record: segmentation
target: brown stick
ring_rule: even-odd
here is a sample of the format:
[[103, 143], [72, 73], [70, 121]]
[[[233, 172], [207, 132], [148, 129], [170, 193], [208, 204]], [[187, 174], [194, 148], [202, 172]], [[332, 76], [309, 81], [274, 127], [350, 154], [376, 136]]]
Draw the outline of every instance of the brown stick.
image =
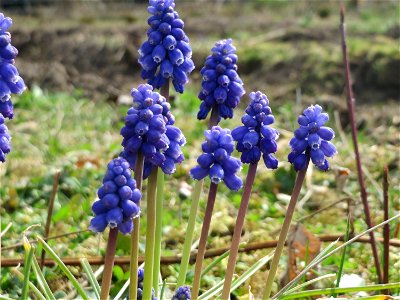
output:
[[[51, 221], [53, 211], [54, 203], [59, 183], [60, 176], [62, 171], [58, 171], [54, 174], [53, 181], [52, 191], [50, 196], [46, 223], [45, 227], [44, 238], [48, 237], [50, 231]], [[41, 255], [40, 267], [43, 268], [43, 263], [45, 259], [45, 252], [43, 249]]]
[[[342, 46], [343, 62], [345, 69], [345, 73], [347, 96], [347, 103], [349, 114], [355, 155], [356, 161], [359, 185], [360, 187], [361, 197], [364, 209], [366, 221], [368, 228], [374, 227], [372, 220], [368, 203], [367, 195], [363, 173], [362, 169], [361, 158], [358, 145], [357, 135], [357, 131], [355, 115], [355, 99], [353, 95], [349, 61], [347, 51], [346, 32], [344, 19], [345, 15], [344, 11], [344, 7], [345, 6], [341, 5], [340, 14], [341, 18], [341, 22], [340, 26]], [[374, 233], [372, 230], [369, 234], [370, 237], [372, 250], [374, 261], [379, 283], [382, 283], [383, 281], [382, 271], [380, 265], [378, 252]]]
[[[383, 228], [383, 240], [384, 238], [383, 247], [383, 282], [384, 284], [389, 282], [389, 250], [390, 230], [390, 226], [389, 224], [385, 224]], [[383, 184], [383, 197], [384, 221], [388, 220], [389, 218], [389, 203], [388, 190], [389, 186], [388, 181], [388, 168], [386, 165], [384, 169]], [[390, 290], [387, 290], [382, 292], [384, 292], [384, 294], [388, 294]]]
[[[239, 248], [239, 252], [248, 252], [265, 249], [275, 248], [277, 244], [277, 240], [273, 240], [271, 241], [267, 241], [255, 243], [251, 243]], [[230, 249], [230, 247], [222, 247], [224, 248], [212, 249], [205, 252], [204, 258], [213, 258], [221, 255]], [[6, 259], [2, 258], [2, 266], [7, 267], [11, 267], [19, 265], [23, 265], [24, 261], [23, 259], [16, 258]], [[179, 256], [161, 256], [161, 264], [166, 265], [176, 264], [180, 263], [181, 257]], [[344, 241], [344, 235], [322, 235], [317, 237], [323, 242], [333, 242], [337, 240]], [[66, 257], [61, 259], [66, 265], [75, 266], [80, 266], [80, 257]], [[117, 265], [129, 265], [130, 259], [127, 255], [122, 257], [116, 257], [114, 264]], [[87, 259], [91, 265], [104, 265], [104, 257], [91, 257]], [[400, 239], [389, 239], [389, 245], [396, 248], [400, 248]], [[372, 241], [367, 237], [360, 237], [356, 242], [369, 244]], [[54, 266], [55, 262], [51, 259], [45, 259], [44, 265], [49, 266]], [[191, 253], [190, 263], [194, 264], [196, 256], [196, 250]], [[144, 262], [144, 257], [139, 257], [138, 261], [140, 264]], [[383, 242], [383, 238], [378, 238], [378, 242]]]

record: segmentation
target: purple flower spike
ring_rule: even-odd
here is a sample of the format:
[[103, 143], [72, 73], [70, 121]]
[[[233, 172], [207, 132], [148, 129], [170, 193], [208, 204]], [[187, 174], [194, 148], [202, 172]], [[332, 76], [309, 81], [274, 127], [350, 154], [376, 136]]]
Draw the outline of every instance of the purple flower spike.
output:
[[191, 177], [197, 180], [201, 180], [207, 176], [209, 176], [212, 182], [218, 184], [223, 180], [230, 190], [238, 191], [242, 186], [242, 181], [236, 174], [241, 168], [241, 161], [230, 156], [234, 149], [234, 142], [230, 130], [220, 128], [219, 126], [215, 126], [210, 130], [206, 130], [204, 134], [207, 140], [203, 143], [202, 147], [204, 154], [200, 155], [197, 161], [199, 165], [191, 169], [190, 173]]
[[182, 286], [177, 289], [173, 297], [172, 296], [172, 300], [190, 300], [191, 298], [191, 294], [190, 287], [188, 286]]
[[329, 169], [329, 164], [326, 157], [332, 157], [337, 153], [336, 148], [330, 141], [334, 138], [334, 133], [333, 129], [324, 126], [329, 119], [328, 113], [322, 113], [322, 107], [318, 105], [313, 105], [304, 110], [303, 114], [299, 116], [298, 121], [300, 127], [294, 131], [294, 137], [290, 140], [290, 144], [292, 151], [288, 157], [290, 163], [292, 163], [296, 171], [303, 170], [307, 165], [307, 160], [309, 159], [321, 170], [325, 171]]
[[129, 168], [129, 164], [124, 158], [116, 158], [109, 163], [108, 165], [106, 174], [103, 180], [103, 184], [98, 191], [99, 200], [95, 201], [92, 206], [92, 210], [95, 215], [95, 217], [91, 220], [89, 228], [94, 232], [103, 232], [107, 226], [114, 228], [118, 227], [119, 231], [124, 234], [129, 234], [133, 229], [133, 224], [132, 219], [139, 215], [139, 206], [138, 206], [141, 195], [140, 191], [136, 187], [136, 183]]
[[9, 134], [8, 129], [5, 123], [5, 120], [2, 114], [0, 114], [0, 160], [1, 162], [5, 162], [6, 158], [6, 154], [7, 154], [11, 151], [11, 147], [10, 142], [11, 138]]
[[235, 53], [236, 49], [232, 44], [232, 40], [230, 39], [218, 41], [212, 49], [212, 54], [208, 56], [205, 62], [205, 66], [200, 70], [203, 77], [202, 85], [202, 89], [199, 94], [199, 98], [202, 102], [197, 117], [200, 120], [206, 118], [211, 109], [218, 108], [219, 116], [225, 119], [233, 117], [233, 110], [239, 103], [241, 98], [245, 93], [242, 82], [237, 73], [237, 56]]
[[250, 93], [251, 102], [250, 103], [245, 111], [246, 113], [242, 118], [242, 123], [245, 125], [235, 128], [232, 132], [232, 136], [234, 140], [238, 142], [236, 148], [240, 152], [242, 153], [241, 160], [244, 163], [248, 163], [257, 164], [262, 155], [266, 167], [272, 169], [276, 169], [278, 165], [278, 161], [273, 155], [277, 150], [277, 145], [276, 140], [278, 139], [279, 135], [278, 131], [268, 126], [274, 122], [274, 118], [270, 107], [269, 106], [269, 101], [266, 95], [258, 91]]
[[13, 119], [13, 106], [10, 99], [11, 94], [20, 94], [26, 89], [23, 79], [19, 75], [18, 71], [14, 64], [14, 60], [18, 54], [18, 50], [13, 46], [11, 44], [11, 34], [7, 30], [12, 24], [12, 18], [6, 17], [0, 12], [0, 113], [6, 118]]
[[175, 4], [173, 0], [150, 0], [149, 3], [148, 11], [151, 16], [147, 19], [150, 26], [148, 33], [148, 40], [143, 43], [139, 50], [139, 62], [143, 69], [141, 75], [143, 79], [147, 79], [149, 84], [157, 88], [161, 88], [171, 77], [173, 86], [177, 92], [183, 93], [184, 89], [184, 85], [188, 83], [188, 75], [192, 72], [195, 67], [192, 58], [192, 52], [188, 38], [183, 30], [184, 24], [179, 17], [178, 13], [174, 10]]
[[123, 138], [122, 144], [124, 148], [120, 155], [128, 161], [132, 169], [134, 169], [137, 154], [140, 150], [145, 157], [143, 178], [147, 178], [150, 174], [153, 167], [160, 167], [165, 174], [172, 175], [176, 170], [175, 164], [183, 162], [184, 158], [181, 148], [186, 142], [186, 140], [180, 129], [173, 125], [176, 121], [170, 110], [170, 104], [158, 93], [153, 91], [153, 86], [146, 84], [142, 84], [137, 89], [132, 89], [133, 105], [129, 110], [125, 120], [125, 125], [121, 130], [121, 134]]

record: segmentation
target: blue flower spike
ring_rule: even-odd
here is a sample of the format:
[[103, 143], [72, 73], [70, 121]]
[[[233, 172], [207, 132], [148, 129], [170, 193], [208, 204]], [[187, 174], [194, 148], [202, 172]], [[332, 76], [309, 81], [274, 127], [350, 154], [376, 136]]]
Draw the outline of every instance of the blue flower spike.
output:
[[128, 234], [133, 230], [133, 223], [132, 219], [139, 216], [139, 202], [141, 198], [141, 193], [136, 187], [136, 183], [129, 168], [129, 164], [124, 158], [115, 158], [108, 164], [106, 174], [103, 179], [103, 183], [98, 192], [99, 200], [95, 201], [92, 206], [92, 210], [95, 215], [95, 217], [91, 220], [89, 229], [96, 233], [104, 231], [108, 225], [111, 228], [118, 228], [121, 233]]
[[172, 296], [172, 300], [190, 300], [191, 298], [191, 294], [190, 287], [188, 286], [180, 286], [176, 291], [173, 297]]
[[13, 46], [11, 44], [11, 34], [7, 30], [12, 24], [12, 19], [0, 13], [0, 113], [6, 118], [13, 119], [13, 105], [11, 101], [11, 94], [20, 94], [26, 89], [23, 79], [20, 77], [14, 61], [18, 54], [18, 50]]
[[223, 180], [230, 190], [237, 191], [242, 187], [242, 179], [235, 174], [243, 167], [241, 161], [231, 156], [234, 149], [234, 143], [229, 129], [223, 129], [218, 126], [213, 126], [210, 130], [206, 130], [204, 133], [206, 140], [202, 145], [202, 149], [204, 153], [197, 158], [198, 166], [191, 169], [190, 173], [191, 177], [199, 181], [207, 176], [209, 176], [213, 184], [220, 184]]
[[141, 74], [143, 79], [147, 79], [149, 84], [159, 89], [170, 79], [172, 79], [172, 84], [177, 92], [183, 93], [185, 84], [188, 84], [188, 77], [195, 67], [192, 58], [192, 50], [189, 43], [189, 40], [183, 29], [184, 23], [179, 17], [178, 13], [174, 10], [175, 4], [173, 0], [149, 0], [148, 14], [152, 15], [148, 18], [148, 23], [150, 28], [147, 32], [148, 40], [143, 43], [139, 50], [139, 62], [143, 70]]
[[277, 151], [277, 145], [276, 141], [279, 136], [279, 132], [268, 125], [274, 124], [274, 117], [271, 110], [267, 96], [259, 91], [255, 92], [251, 92], [249, 96], [251, 100], [242, 119], [243, 126], [239, 126], [232, 131], [232, 137], [237, 143], [236, 149], [241, 153], [241, 161], [244, 163], [248, 163], [257, 164], [262, 155], [266, 167], [270, 169], [276, 169], [278, 166], [278, 161], [273, 154]]
[[200, 120], [206, 118], [209, 112], [213, 109], [218, 109], [219, 116], [225, 119], [233, 117], [233, 109], [236, 108], [245, 92], [242, 81], [237, 73], [237, 60], [236, 49], [233, 45], [231, 39], [218, 41], [212, 49], [212, 54], [208, 56], [205, 62], [205, 66], [201, 69], [202, 81], [202, 88], [198, 96], [202, 102], [197, 117]]
[[128, 161], [132, 169], [134, 169], [137, 154], [140, 150], [145, 157], [143, 178], [147, 178], [150, 174], [153, 167], [160, 167], [165, 174], [170, 175], [176, 171], [176, 164], [182, 162], [184, 158], [181, 148], [186, 142], [184, 135], [178, 127], [174, 126], [175, 119], [170, 110], [170, 104], [158, 93], [153, 91], [153, 87], [148, 84], [142, 84], [137, 89], [133, 89], [131, 93], [133, 100], [133, 105], [128, 111], [125, 121], [125, 126], [120, 130], [123, 137], [122, 145], [124, 149], [120, 155]]
[[10, 142], [11, 138], [9, 134], [8, 129], [5, 123], [5, 119], [1, 113], [0, 116], [0, 161], [4, 163], [6, 159], [6, 154], [7, 154], [11, 151], [11, 147]]
[[337, 152], [336, 147], [330, 141], [334, 138], [335, 134], [332, 128], [324, 126], [329, 119], [328, 113], [321, 112], [323, 111], [322, 106], [318, 105], [313, 105], [304, 110], [303, 114], [298, 117], [298, 123], [300, 127], [294, 131], [294, 136], [290, 142], [291, 152], [288, 156], [289, 163], [292, 163], [297, 172], [306, 168], [308, 159], [309, 159], [321, 170], [325, 171], [329, 169], [329, 163], [326, 157], [333, 157]]

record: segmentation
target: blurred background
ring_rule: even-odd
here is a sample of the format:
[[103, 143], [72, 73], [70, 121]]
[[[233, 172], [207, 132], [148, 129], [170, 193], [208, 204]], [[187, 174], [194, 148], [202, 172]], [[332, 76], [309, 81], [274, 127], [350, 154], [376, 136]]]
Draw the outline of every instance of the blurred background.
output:
[[[108, 161], [121, 151], [119, 131], [131, 101], [130, 90], [142, 82], [137, 50], [146, 39], [147, 21], [147, 1], [99, 1], [1, 0], [2, 12], [13, 19], [12, 43], [19, 51], [16, 64], [29, 89], [19, 97], [11, 97], [15, 107], [15, 118], [7, 123], [11, 133], [13, 150], [7, 157], [7, 163], [0, 166], [1, 227], [14, 224], [3, 238], [3, 246], [8, 247], [20, 242], [21, 234], [29, 225], [45, 223], [54, 172], [62, 170], [52, 221], [50, 235], [86, 230], [91, 216], [91, 204], [94, 200]], [[190, 206], [190, 195], [193, 184], [187, 173], [196, 163], [206, 124], [195, 120], [200, 102], [197, 98], [201, 81], [199, 72], [214, 43], [222, 38], [232, 38], [238, 54], [238, 72], [244, 82], [246, 93], [259, 89], [268, 95], [280, 134], [278, 157], [281, 162], [278, 172], [270, 172], [260, 165], [242, 239], [251, 242], [258, 242], [277, 238], [296, 175], [287, 161], [288, 143], [296, 126], [296, 116], [309, 104], [320, 103], [331, 116], [329, 124], [337, 133], [335, 140], [339, 153], [332, 161], [332, 172], [324, 173], [316, 171], [308, 178], [302, 204], [297, 213], [297, 219], [350, 195], [355, 198], [351, 208], [345, 202], [301, 222], [315, 234], [342, 234], [345, 230], [348, 210], [353, 209], [355, 231], [365, 230], [362, 207], [358, 198], [358, 186], [346, 106], [339, 26], [339, 1], [176, 1], [176, 9], [185, 23], [185, 31], [190, 39], [196, 68], [183, 95], [172, 93], [172, 111], [188, 142], [184, 149], [186, 160], [168, 180], [164, 219], [163, 256], [180, 254]], [[391, 207], [392, 212], [400, 209], [399, 199], [400, 57], [399, 49], [400, 27], [399, 21], [400, 5], [397, 0], [369, 1], [345, 1], [348, 44], [357, 106], [360, 147], [366, 172], [369, 200], [376, 224], [382, 219], [382, 192], [381, 183], [384, 164], [389, 166]], [[215, 209], [219, 223], [211, 225], [209, 248], [229, 246], [241, 194], [233, 193], [221, 186]], [[105, 246], [104, 238], [86, 231], [49, 242], [60, 256], [101, 255]], [[354, 244], [349, 251], [350, 259], [346, 261], [345, 270], [359, 274], [368, 282], [375, 282], [369, 245]], [[11, 275], [7, 268], [3, 268], [0, 288], [10, 293], [17, 293], [20, 282]], [[269, 250], [240, 255], [236, 272], [241, 273]], [[260, 293], [265, 281], [264, 269], [237, 293], [246, 296], [249, 283], [254, 294]], [[232, 128], [238, 125], [249, 98], [245, 95], [233, 119], [221, 122], [222, 126]], [[213, 286], [223, 275], [225, 262], [204, 280], [204, 286]], [[114, 276], [114, 294], [124, 282], [128, 269], [117, 267]], [[163, 278], [173, 282], [178, 270], [178, 265], [162, 267]], [[68, 291], [60, 279], [61, 275], [53, 270], [52, 285], [53, 290]], [[129, 252], [127, 238], [120, 236], [117, 255], [125, 255]], [[23, 250], [20, 246], [2, 251], [2, 257], [19, 257]], [[328, 273], [334, 268], [340, 257], [334, 257], [324, 265]], [[30, 232], [43, 234], [43, 226], [36, 226]], [[400, 260], [398, 253], [392, 253], [393, 263]], [[391, 276], [397, 280], [399, 273], [393, 269]], [[142, 238], [146, 226], [143, 219]]]

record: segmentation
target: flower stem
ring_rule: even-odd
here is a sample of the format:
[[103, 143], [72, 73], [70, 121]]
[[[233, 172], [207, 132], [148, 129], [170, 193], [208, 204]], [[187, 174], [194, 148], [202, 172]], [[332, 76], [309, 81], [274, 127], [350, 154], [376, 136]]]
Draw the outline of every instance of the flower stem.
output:
[[191, 300], [197, 300], [200, 287], [200, 283], [202, 267], [206, 248], [206, 244], [209, 230], [212, 216], [212, 213], [216, 197], [217, 189], [218, 185], [214, 183], [211, 183], [209, 191], [208, 197], [204, 219], [197, 253], [195, 267], [194, 280], [192, 285]]
[[100, 299], [104, 299], [104, 300], [108, 299], [112, 276], [112, 272], [114, 263], [116, 244], [118, 233], [118, 229], [117, 227], [115, 228], [110, 228], [107, 246], [105, 258], [104, 269], [102, 279], [101, 292]]
[[193, 193], [193, 197], [191, 205], [189, 217], [184, 244], [181, 262], [179, 274], [177, 282], [177, 287], [182, 287], [185, 283], [186, 275], [190, 258], [191, 247], [193, 240], [194, 231], [200, 197], [204, 181], [204, 179], [197, 181]]
[[143, 299], [152, 299], [152, 282], [154, 267], [154, 256], [155, 238], [156, 198], [157, 179], [158, 167], [154, 167], [152, 171], [148, 181], [147, 198], [147, 211], [146, 215], [147, 219], [146, 238], [145, 255], [144, 277], [143, 290]]
[[289, 204], [281, 230], [277, 245], [268, 275], [266, 285], [264, 292], [263, 299], [265, 300], [269, 299], [272, 289], [273, 284], [277, 270], [279, 262], [284, 246], [290, 226], [291, 220], [294, 213], [295, 208], [304, 180], [308, 167], [309, 161], [307, 161], [306, 167], [302, 170], [298, 172], [295, 184]]
[[[343, 58], [343, 64], [345, 69], [345, 73], [347, 96], [347, 102], [352, 132], [352, 136], [356, 161], [357, 170], [361, 196], [364, 209], [367, 226], [370, 228], [374, 226], [372, 220], [368, 203], [366, 188], [362, 169], [361, 156], [359, 150], [357, 136], [358, 135], [357, 131], [355, 115], [355, 99], [353, 95], [349, 61], [347, 52], [346, 31], [344, 19], [344, 6], [341, 4], [340, 16], [341, 14], [341, 22], [340, 26]], [[379, 283], [383, 282], [382, 270], [381, 269], [374, 232], [372, 230], [369, 235], [370, 235], [371, 244], [374, 261]]]
[[155, 220], [156, 224], [155, 231], [155, 240], [154, 257], [153, 280], [153, 285], [155, 292], [156, 298], [158, 294], [160, 268], [161, 248], [162, 226], [163, 206], [164, 176], [164, 172], [158, 172], [157, 177], [157, 185], [156, 208], [156, 216]]
[[[383, 246], [383, 283], [386, 284], [389, 282], [389, 248], [390, 230], [390, 226], [391, 225], [387, 224], [383, 226], [383, 237], [384, 241]], [[388, 190], [389, 186], [388, 179], [388, 166], [385, 166], [384, 170], [383, 183], [383, 197], [384, 221], [388, 220], [389, 218], [389, 201]], [[385, 295], [389, 293], [388, 289], [387, 291], [384, 291]]]
[[243, 228], [245, 217], [247, 210], [254, 181], [257, 169], [257, 163], [253, 164], [252, 162], [249, 167], [246, 182], [242, 196], [241, 202], [235, 226], [231, 245], [230, 252], [227, 269], [226, 271], [224, 285], [222, 293], [222, 299], [224, 300], [229, 298], [232, 281], [238, 253], [240, 243], [240, 239]]
[[[131, 242], [130, 265], [130, 279], [129, 300], [136, 300], [137, 298], [138, 269], [139, 242], [140, 220], [140, 215], [134, 219], [134, 225], [133, 230], [131, 234]], [[141, 191], [142, 189], [143, 167], [144, 162], [144, 158], [143, 154], [139, 152], [137, 155], [136, 161], [134, 169], [134, 176], [136, 183], [137, 188]]]

